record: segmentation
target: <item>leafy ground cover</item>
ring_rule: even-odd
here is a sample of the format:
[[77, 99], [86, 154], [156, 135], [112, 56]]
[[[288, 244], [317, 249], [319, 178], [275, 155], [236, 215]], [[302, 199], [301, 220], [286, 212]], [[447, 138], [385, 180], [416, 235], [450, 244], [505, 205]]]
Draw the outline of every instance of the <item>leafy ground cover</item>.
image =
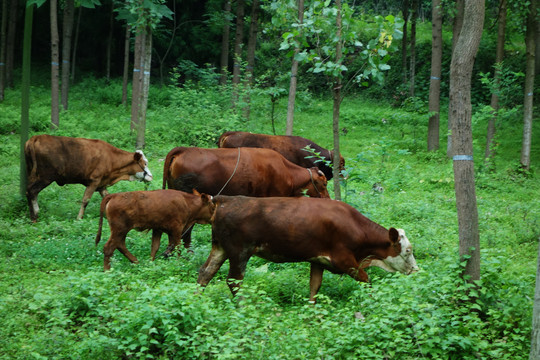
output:
[[[149, 261], [150, 234], [130, 232], [126, 244], [141, 262], [133, 266], [119, 253], [114, 254], [111, 272], [103, 273], [102, 243], [95, 247], [100, 196], [93, 197], [82, 221], [75, 220], [83, 191], [82, 185], [50, 186], [40, 194], [40, 220], [34, 224], [29, 221], [26, 202], [19, 194], [19, 144], [18, 127], [20, 105], [17, 91], [8, 91], [0, 116], [1, 148], [3, 175], [0, 179], [0, 304], [0, 358], [94, 359], [98, 358], [255, 359], [528, 359], [540, 216], [538, 175], [539, 143], [533, 144], [533, 171], [525, 173], [518, 169], [522, 123], [518, 114], [499, 125], [497, 156], [491, 164], [482, 164], [486, 118], [479, 115], [473, 122], [482, 255], [482, 280], [478, 288], [471, 289], [459, 279], [458, 234], [451, 160], [446, 157], [443, 137], [440, 152], [428, 153], [425, 149], [427, 115], [382, 101], [348, 97], [343, 103], [341, 144], [349, 177], [343, 185], [343, 199], [383, 226], [405, 228], [422, 271], [409, 276], [370, 269], [371, 285], [359, 284], [348, 277], [325, 273], [317, 305], [308, 304], [309, 265], [305, 264], [277, 264], [251, 259], [242, 290], [243, 302], [232, 298], [225, 282], [227, 263], [202, 294], [196, 290], [196, 276], [210, 249], [210, 227], [201, 225], [194, 230], [193, 254], [181, 250], [178, 257]], [[233, 129], [272, 133], [271, 101], [263, 96], [253, 97], [250, 121], [243, 120], [238, 112], [229, 108], [230, 92], [191, 85], [181, 89], [151, 88], [146, 151], [155, 179], [148, 189], [161, 189], [162, 160], [172, 147], [181, 145], [213, 147], [221, 131]], [[132, 149], [133, 140], [129, 133], [129, 111], [119, 104], [121, 85], [88, 78], [71, 90], [70, 109], [61, 114], [59, 135], [100, 138], [122, 148]], [[307, 97], [298, 106], [294, 133], [314, 140], [321, 145], [331, 148], [331, 100]], [[32, 134], [48, 132], [49, 94], [42, 87], [32, 89]], [[142, 183], [119, 182], [109, 190], [116, 192], [146, 189]], [[275, 115], [277, 129], [284, 129], [286, 105], [280, 102]]]

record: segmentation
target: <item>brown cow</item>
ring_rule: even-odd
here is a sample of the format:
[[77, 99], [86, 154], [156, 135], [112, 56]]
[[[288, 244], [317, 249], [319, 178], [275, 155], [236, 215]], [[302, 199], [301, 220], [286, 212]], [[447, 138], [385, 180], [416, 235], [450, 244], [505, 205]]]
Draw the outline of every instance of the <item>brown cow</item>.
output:
[[26, 143], [24, 148], [28, 180], [26, 194], [30, 210], [30, 216], [33, 222], [37, 220], [39, 209], [37, 199], [38, 193], [53, 182], [61, 186], [65, 184], [82, 184], [86, 187], [77, 219], [82, 219], [86, 207], [93, 193], [97, 190], [104, 197], [107, 193], [106, 188], [122, 180], [133, 180], [152, 181], [152, 175], [148, 167], [148, 162], [142, 151], [128, 152], [117, 148], [101, 140], [45, 135], [32, 136]]
[[[210, 195], [196, 193], [192, 194], [174, 190], [156, 190], [152, 191], [139, 191], [109, 194], [101, 201], [99, 227], [95, 242], [97, 246], [101, 238], [103, 217], [107, 217], [111, 232], [110, 238], [104, 246], [104, 270], [110, 270], [110, 259], [114, 251], [118, 249], [133, 263], [137, 263], [138, 259], [128, 251], [125, 244], [125, 239], [128, 232], [134, 228], [139, 231], [153, 229], [152, 236], [151, 257], [154, 261], [156, 253], [159, 248], [162, 233], [168, 234], [169, 240], [168, 252], [172, 251], [179, 243], [184, 233], [195, 223], [205, 224], [209, 223], [215, 208]], [[184, 243], [187, 249], [190, 244]]]
[[327, 181], [323, 173], [317, 168], [306, 169], [292, 163], [275, 151], [268, 149], [245, 148], [231, 149], [210, 149], [191, 147], [176, 147], [169, 152], [164, 163], [163, 188], [167, 187], [188, 192], [195, 188], [200, 192], [212, 195], [243, 195], [260, 197], [279, 196], [301, 196], [304, 190], [312, 197], [330, 197], [326, 187]]
[[[229, 131], [222, 134], [217, 141], [220, 148], [234, 148], [243, 147], [266, 148], [272, 149], [278, 152], [288, 160], [296, 164], [306, 168], [317, 167], [322, 171], [328, 180], [333, 178], [332, 167], [327, 165], [326, 162], [333, 163], [333, 156], [334, 152], [323, 148], [310, 140], [299, 136], [273, 135], [260, 134], [238, 131]], [[325, 161], [312, 157], [313, 154], [303, 149], [308, 146], [323, 157]], [[345, 160], [340, 154], [340, 171], [344, 170]]]
[[275, 262], [311, 262], [310, 287], [310, 301], [313, 301], [321, 285], [323, 272], [325, 269], [337, 274], [347, 274], [359, 281], [368, 282], [368, 276], [364, 269], [369, 266], [378, 266], [389, 271], [398, 271], [408, 274], [418, 269], [412, 251], [412, 247], [403, 230], [391, 228], [388, 230], [365, 217], [354, 208], [340, 201], [302, 197], [296, 198], [263, 198], [218, 196], [214, 198], [216, 209], [212, 223], [212, 250], [207, 260], [200, 270], [198, 280], [199, 285], [206, 286], [227, 258], [230, 266], [228, 277], [230, 290], [235, 294], [239, 285], [238, 281], [243, 279], [247, 263], [253, 255]]

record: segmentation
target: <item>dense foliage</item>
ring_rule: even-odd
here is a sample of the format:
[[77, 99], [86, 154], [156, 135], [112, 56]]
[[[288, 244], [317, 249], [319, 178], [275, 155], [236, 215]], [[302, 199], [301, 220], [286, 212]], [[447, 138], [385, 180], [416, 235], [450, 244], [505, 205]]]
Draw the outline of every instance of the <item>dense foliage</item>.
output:
[[[527, 359], [529, 346], [540, 211], [536, 200], [540, 191], [538, 174], [519, 172], [521, 117], [512, 113], [499, 126], [497, 155], [488, 167], [481, 162], [487, 117], [478, 109], [473, 122], [482, 254], [482, 280], [473, 289], [459, 278], [458, 234], [451, 162], [443, 151], [432, 153], [425, 152], [427, 115], [411, 104], [402, 107], [350, 97], [343, 101], [341, 123], [342, 136], [341, 147], [347, 162], [347, 179], [343, 185], [344, 200], [381, 225], [405, 228], [422, 271], [409, 276], [370, 269], [371, 285], [358, 284], [349, 277], [325, 273], [317, 305], [307, 303], [309, 275], [308, 264], [273, 264], [254, 258], [249, 263], [240, 301], [231, 297], [225, 282], [227, 263], [202, 294], [196, 287], [197, 272], [210, 250], [210, 227], [198, 226], [194, 232], [193, 254], [182, 249], [178, 257], [149, 261], [150, 234], [130, 232], [126, 245], [142, 262], [132, 266], [118, 251], [114, 254], [111, 272], [102, 273], [103, 243], [94, 246], [100, 204], [97, 194], [90, 202], [83, 220], [75, 221], [83, 191], [82, 185], [50, 186], [40, 194], [40, 220], [34, 224], [29, 221], [26, 202], [18, 193], [19, 155], [19, 91], [8, 91], [0, 116], [1, 150], [4, 171], [0, 181], [0, 238], [0, 358], [48, 358], [161, 358], [370, 359]], [[182, 145], [213, 147], [221, 131], [233, 129], [272, 133], [270, 97], [261, 95], [252, 97], [252, 119], [247, 123], [229, 106], [231, 93], [226, 89], [189, 83], [182, 88], [151, 88], [149, 103], [146, 154], [156, 179], [147, 188], [160, 189], [162, 160], [172, 147]], [[132, 149], [133, 140], [129, 133], [129, 110], [120, 105], [121, 84], [88, 78], [73, 88], [69, 111], [61, 113], [61, 128], [54, 134], [99, 138], [125, 149]], [[298, 107], [294, 133], [331, 148], [331, 100], [304, 97]], [[36, 86], [32, 88], [32, 133], [48, 132], [50, 99], [46, 87]], [[278, 133], [283, 133], [286, 109], [284, 100], [278, 103], [275, 116]], [[120, 182], [109, 189], [113, 192], [145, 189], [142, 183]], [[532, 159], [540, 157], [539, 143], [534, 143]]]

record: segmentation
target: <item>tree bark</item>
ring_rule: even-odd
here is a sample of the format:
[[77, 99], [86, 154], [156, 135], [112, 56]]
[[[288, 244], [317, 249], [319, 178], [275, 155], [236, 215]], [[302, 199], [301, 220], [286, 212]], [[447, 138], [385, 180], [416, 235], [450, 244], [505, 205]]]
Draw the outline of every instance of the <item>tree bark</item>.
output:
[[7, 30], [8, 0], [2, 0], [2, 9], [0, 37], [0, 102], [4, 100], [5, 82], [5, 70], [6, 54], [7, 34]]
[[245, 98], [246, 106], [244, 110], [244, 115], [247, 121], [250, 117], [250, 90], [252, 86], [253, 82], [254, 73], [255, 57], [255, 53], [257, 41], [258, 29], [258, 20], [260, 7], [259, 0], [253, 0], [252, 6], [251, 19], [248, 42], [247, 51], [246, 83], [247, 83], [248, 90]]
[[106, 77], [107, 81], [110, 81], [111, 74], [111, 58], [113, 39], [113, 32], [114, 26], [113, 28], [114, 12], [114, 1], [111, 1], [111, 5], [109, 19], [109, 31], [107, 39], [106, 50]]
[[243, 32], [244, 22], [244, 10], [245, 0], [237, 0], [236, 23], [236, 28], [233, 65], [233, 80], [232, 80], [234, 88], [233, 93], [233, 108], [238, 100], [238, 86], [240, 82], [241, 63], [242, 57]]
[[532, 328], [531, 341], [531, 348], [529, 358], [529, 360], [536, 360], [540, 359], [540, 245], [539, 247], [538, 257], [537, 264], [537, 269], [535, 290], [533, 310]]
[[122, 97], [122, 104], [127, 106], [127, 99], [129, 74], [130, 44], [130, 37], [131, 27], [126, 23], [126, 28], [124, 44], [124, 64], [123, 68]]
[[415, 75], [416, 53], [416, 27], [418, 15], [418, 6], [419, 8], [418, 0], [412, 0], [411, 24], [411, 28], [410, 51], [410, 71], [409, 94], [410, 97], [414, 97], [415, 93]]
[[[485, 158], [486, 160], [491, 158], [493, 149], [492, 148], [492, 144], [496, 129], [496, 124], [499, 107], [499, 101], [500, 75], [501, 77], [500, 70], [496, 65], [494, 74], [494, 81], [496, 89], [492, 92], [490, 105], [493, 110], [493, 114], [488, 123], [487, 135], [486, 139]], [[507, 10], [507, 0], [500, 0], [498, 15], [498, 30], [497, 35], [496, 56], [495, 63], [498, 65], [502, 64], [504, 57], [504, 47]]]
[[409, 6], [409, 0], [403, 0], [402, 10], [404, 23], [403, 28], [402, 46], [401, 50], [402, 60], [402, 67], [403, 85], [407, 84], [408, 79], [407, 75], [408, 71], [407, 60], [408, 35], [408, 31], [407, 26], [408, 28]]
[[74, 18], [74, 0], [66, 0], [63, 16], [63, 30], [62, 53], [62, 63], [61, 100], [64, 111], [68, 109], [69, 77], [70, 79], [70, 62], [72, 38]]
[[[464, 12], [465, 0], [456, 0], [456, 16], [454, 17], [453, 24], [452, 50], [452, 55], [456, 45], [461, 31], [464, 18]], [[452, 157], [452, 120], [449, 116], [448, 121], [447, 152], [447, 157]]]
[[520, 162], [522, 167], [526, 170], [529, 170], [530, 166], [530, 158], [532, 134], [533, 110], [533, 100], [535, 69], [535, 45], [536, 17], [537, 0], [530, 1], [529, 12], [527, 19], [527, 26], [525, 39], [526, 47], [526, 67], [524, 95], [524, 123], [521, 156]]
[[18, 10], [18, 6], [19, 2], [16, 0], [11, 0], [8, 21], [7, 37], [6, 54], [5, 70], [6, 82], [6, 87], [12, 88], [14, 84], [13, 77], [14, 60], [15, 46], [15, 40], [17, 29]]
[[20, 194], [24, 197], [26, 193], [27, 184], [26, 161], [25, 163], [24, 148], [25, 144], [29, 136], [29, 122], [30, 94], [30, 81], [31, 59], [31, 44], [32, 34], [33, 12], [35, 7], [35, 3], [26, 7], [25, 12], [24, 34], [23, 45], [22, 73], [21, 96], [21, 119], [20, 142]]
[[135, 37], [134, 60], [132, 87], [131, 121], [130, 129], [133, 133], [138, 127], [139, 111], [140, 101], [140, 97], [142, 85], [142, 68], [143, 64], [142, 60], [144, 51], [144, 31], [138, 28]]
[[58, 30], [57, 7], [57, 0], [50, 0], [50, 17], [51, 39], [51, 129], [57, 129], [59, 126], [59, 52], [59, 37]]
[[[296, 60], [296, 56], [299, 52], [300, 48], [298, 44], [295, 48], [292, 63], [291, 72], [290, 87], [289, 92], [287, 113], [286, 128], [286, 135], [292, 135], [293, 133], [294, 115], [295, 101], [297, 86], [298, 65], [298, 61]], [[301, 35], [302, 30], [304, 11], [304, 0], [297, 0], [298, 12], [298, 16], [299, 32]]]
[[71, 58], [71, 80], [73, 81], [75, 77], [75, 70], [76, 58], [78, 41], [81, 16], [82, 11], [83, 7], [79, 5], [78, 9], [77, 24], [75, 30], [75, 37], [73, 43], [73, 50]]
[[478, 217], [475, 188], [474, 171], [471, 115], [471, 79], [475, 56], [478, 50], [483, 28], [485, 8], [483, 0], [470, 0], [465, 3], [463, 25], [452, 56], [450, 76], [449, 116], [452, 120], [452, 135], [453, 163], [459, 231], [459, 253], [463, 262], [470, 255], [462, 275], [469, 281], [479, 280], [480, 276], [480, 255]]
[[[333, 92], [333, 138], [334, 142], [333, 169], [334, 191], [334, 200], [341, 200], [340, 179], [339, 173], [340, 165], [340, 155], [339, 132], [339, 124], [340, 112], [341, 96], [342, 80], [340, 76], [337, 76], [334, 81]], [[342, 9], [341, 0], [336, 0], [335, 4], [337, 9], [336, 22], [337, 31], [336, 34], [336, 38], [338, 39], [336, 47], [336, 56], [335, 63], [339, 65], [342, 61]]]
[[431, 66], [431, 74], [429, 96], [429, 114], [430, 114], [428, 126], [428, 151], [435, 151], [439, 149], [440, 99], [441, 72], [442, 64], [442, 48], [443, 44], [442, 37], [442, 15], [441, 0], [433, 0], [432, 7], [432, 43]]
[[226, 0], [224, 7], [224, 21], [222, 35], [221, 51], [220, 68], [220, 84], [224, 85], [227, 83], [227, 79], [229, 62], [229, 46], [230, 28], [231, 6], [231, 0]]
[[141, 87], [137, 128], [136, 149], [141, 150], [145, 147], [146, 114], [150, 81], [151, 62], [152, 46], [152, 30], [150, 26], [146, 26], [146, 31], [144, 35], [143, 56], [141, 68]]

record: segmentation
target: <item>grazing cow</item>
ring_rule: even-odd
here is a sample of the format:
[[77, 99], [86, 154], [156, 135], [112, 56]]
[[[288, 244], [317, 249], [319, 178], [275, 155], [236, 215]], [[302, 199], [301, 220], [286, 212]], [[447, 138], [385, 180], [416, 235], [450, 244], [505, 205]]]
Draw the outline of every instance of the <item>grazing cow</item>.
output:
[[[133, 229], [140, 231], [152, 229], [152, 236], [151, 257], [154, 261], [156, 253], [159, 248], [162, 233], [168, 234], [169, 240], [168, 252], [172, 251], [180, 242], [182, 235], [195, 223], [208, 224], [216, 208], [210, 195], [196, 193], [192, 194], [174, 190], [155, 190], [153, 191], [139, 191], [110, 194], [103, 198], [100, 209], [100, 216], [98, 232], [95, 240], [96, 246], [101, 239], [103, 216], [107, 217], [111, 232], [110, 238], [104, 246], [104, 270], [110, 270], [110, 259], [114, 251], [118, 249], [133, 263], [137, 263], [138, 259], [128, 251], [125, 244], [125, 239], [128, 232]], [[184, 243], [185, 247], [189, 247], [188, 243]]]
[[327, 181], [323, 173], [317, 168], [307, 169], [294, 164], [286, 159], [278, 153], [269, 149], [244, 148], [232, 149], [210, 149], [190, 147], [178, 147], [171, 150], [166, 157], [164, 165], [163, 188], [167, 187], [188, 192], [195, 188], [200, 192], [212, 195], [242, 195], [260, 197], [285, 196], [301, 196], [304, 190], [312, 197], [330, 197], [326, 187]]
[[77, 219], [82, 219], [86, 207], [93, 193], [97, 190], [104, 197], [107, 193], [106, 188], [122, 180], [133, 180], [152, 181], [152, 175], [148, 167], [148, 162], [142, 151], [128, 152], [117, 148], [101, 140], [45, 135], [32, 136], [26, 143], [24, 148], [28, 180], [26, 194], [30, 210], [30, 217], [35, 223], [39, 210], [37, 199], [38, 193], [53, 182], [61, 186], [65, 184], [82, 184], [86, 187]]
[[399, 271], [408, 275], [418, 269], [412, 251], [412, 247], [403, 230], [392, 228], [388, 230], [367, 218], [346, 203], [329, 199], [320, 199], [303, 197], [295, 198], [264, 198], [219, 196], [214, 198], [216, 209], [212, 223], [212, 248], [209, 257], [199, 272], [198, 283], [203, 286], [207, 285], [225, 261], [229, 260], [228, 284], [234, 295], [238, 289], [238, 282], [243, 279], [248, 261], [254, 255], [275, 262], [311, 262], [310, 287], [310, 301], [313, 301], [321, 285], [324, 269], [339, 274], [347, 274], [358, 281], [369, 282], [368, 276], [364, 269], [369, 266], [378, 266], [388, 271]]
[[[229, 131], [222, 134], [218, 140], [218, 147], [223, 148], [252, 147], [257, 148], [267, 148], [272, 149], [278, 152], [288, 160], [296, 164], [306, 168], [317, 167], [322, 171], [328, 180], [333, 178], [332, 166], [327, 166], [325, 162], [329, 160], [332, 165], [334, 152], [321, 147], [309, 139], [297, 136], [273, 135], [259, 134], [237, 131]], [[325, 161], [320, 161], [316, 158], [306, 158], [306, 156], [313, 156], [313, 154], [303, 149], [308, 146], [320, 155]], [[340, 154], [340, 171], [344, 170], [345, 161]]]

